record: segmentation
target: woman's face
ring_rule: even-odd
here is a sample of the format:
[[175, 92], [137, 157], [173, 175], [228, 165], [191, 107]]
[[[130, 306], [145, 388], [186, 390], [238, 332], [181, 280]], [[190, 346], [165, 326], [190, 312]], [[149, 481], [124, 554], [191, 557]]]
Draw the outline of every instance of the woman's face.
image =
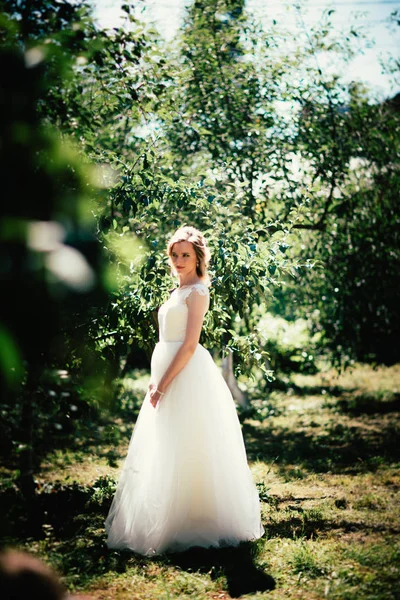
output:
[[189, 275], [195, 274], [196, 270], [197, 259], [195, 251], [192, 244], [186, 241], [178, 242], [173, 245], [170, 258], [174, 269], [178, 275], [183, 275], [185, 278]]

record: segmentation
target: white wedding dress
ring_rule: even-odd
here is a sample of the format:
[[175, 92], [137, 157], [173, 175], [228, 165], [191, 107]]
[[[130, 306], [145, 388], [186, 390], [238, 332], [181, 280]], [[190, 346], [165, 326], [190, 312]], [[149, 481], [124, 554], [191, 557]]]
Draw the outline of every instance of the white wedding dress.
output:
[[[171, 383], [155, 410], [146, 394], [134, 430], [115, 496], [106, 521], [107, 543], [111, 549], [128, 549], [147, 556], [169, 552], [182, 551], [192, 546], [209, 547], [235, 546], [242, 541], [259, 538], [264, 532], [261, 522], [258, 493], [248, 466], [242, 434], [233, 399], [223, 377], [206, 349], [198, 344], [193, 356]], [[157, 384], [184, 339], [188, 312], [186, 299], [192, 292], [208, 296], [208, 288], [202, 284], [175, 289], [169, 299], [159, 310], [159, 322], [160, 340], [156, 345], [151, 362], [151, 381]]]

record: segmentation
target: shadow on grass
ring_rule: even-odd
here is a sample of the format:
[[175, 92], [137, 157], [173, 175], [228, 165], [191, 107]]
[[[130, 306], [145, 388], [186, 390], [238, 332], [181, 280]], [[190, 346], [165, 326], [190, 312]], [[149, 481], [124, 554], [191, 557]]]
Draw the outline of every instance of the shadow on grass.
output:
[[387, 391], [365, 392], [360, 394], [358, 388], [346, 388], [336, 385], [331, 386], [317, 385], [313, 386], [307, 385], [301, 386], [297, 385], [292, 382], [281, 382], [277, 386], [272, 385], [271, 389], [277, 389], [285, 392], [289, 391], [299, 397], [327, 395], [328, 398], [338, 398], [338, 400], [327, 401], [326, 406], [345, 413], [350, 413], [356, 416], [378, 414], [389, 414], [393, 412], [400, 412], [400, 394], [396, 392]]
[[[87, 424], [81, 424], [78, 431], [64, 432], [55, 436], [50, 431], [47, 440], [34, 440], [34, 450], [32, 458], [35, 473], [48, 470], [58, 470], [71, 464], [70, 456], [75, 454], [74, 461], [83, 463], [87, 457], [90, 461], [95, 457], [100, 460], [105, 459], [110, 467], [116, 467], [121, 457], [119, 450], [120, 445], [127, 446], [131, 437], [134, 426], [134, 422], [121, 426], [122, 422], [113, 422], [111, 417], [107, 420], [103, 419]], [[4, 452], [0, 448], [0, 460], [4, 468], [13, 471], [19, 469], [19, 455], [9, 448]], [[45, 461], [54, 461], [53, 452], [59, 452], [56, 463], [46, 467], [42, 466]], [[67, 457], [63, 458], [65, 449], [68, 453]], [[60, 456], [63, 461], [60, 465]]]
[[23, 546], [29, 550], [32, 545], [41, 544], [43, 552], [64, 576], [66, 582], [82, 588], [107, 575], [124, 573], [129, 567], [140, 568], [152, 561], [165, 565], [175, 565], [184, 570], [211, 574], [211, 578], [225, 577], [227, 588], [231, 597], [238, 597], [244, 594], [275, 589], [275, 580], [255, 565], [254, 558], [258, 550], [257, 543], [244, 543], [236, 548], [210, 549], [194, 548], [182, 553], [169, 554], [149, 559], [126, 551], [119, 552], [107, 549], [104, 522], [112, 499], [106, 498], [101, 502], [93, 503], [93, 488], [76, 484], [57, 484], [37, 494], [35, 503], [27, 506], [18, 491], [12, 487], [0, 494], [0, 514], [4, 516], [0, 522], [0, 533], [2, 545]]
[[356, 416], [380, 414], [388, 414], [398, 412], [400, 412], [400, 394], [396, 393], [392, 394], [389, 399], [383, 399], [376, 396], [376, 395], [366, 393], [348, 398], [344, 397], [337, 402], [336, 406], [341, 412]]
[[[286, 381], [279, 380], [277, 385], [275, 381], [271, 386], [271, 390], [275, 389], [281, 391], [288, 392], [289, 390], [297, 396], [303, 397], [304, 396], [315, 396], [323, 394], [328, 394], [334, 397], [340, 397], [345, 390], [343, 387], [336, 385], [301, 385], [303, 386], [296, 385], [292, 380]], [[357, 388], [351, 388], [353, 389], [346, 388], [346, 391], [351, 392], [355, 392]]]
[[363, 532], [364, 534], [379, 533], [383, 533], [397, 535], [400, 533], [399, 529], [390, 525], [362, 523], [345, 519], [340, 519], [336, 521], [330, 519], [318, 518], [303, 518], [292, 514], [278, 522], [267, 522], [266, 527], [269, 538], [278, 538], [297, 539], [301, 538], [310, 539], [316, 539], [321, 536], [325, 536], [329, 532], [339, 531], [344, 533]]
[[274, 578], [256, 566], [254, 560], [257, 549], [257, 542], [252, 543], [243, 543], [236, 547], [216, 549], [193, 548], [185, 552], [167, 555], [166, 560], [184, 570], [191, 572], [210, 573], [213, 580], [222, 576], [226, 577], [227, 589], [231, 597], [236, 598], [246, 594], [269, 591], [274, 590], [276, 584]]
[[281, 468], [284, 474], [288, 465], [295, 465], [313, 472], [351, 472], [355, 473], [373, 471], [381, 464], [389, 464], [400, 460], [399, 432], [395, 425], [382, 423], [382, 429], [347, 426], [333, 420], [321, 431], [311, 429], [298, 431], [284, 427], [270, 431], [258, 428], [248, 422], [244, 424], [243, 429], [248, 457], [252, 460], [264, 460], [268, 462], [274, 460], [274, 464]]
[[0, 494], [0, 514], [3, 515], [0, 521], [0, 537], [2, 546], [19, 547], [29, 550], [33, 547], [40, 551], [45, 560], [49, 560], [65, 578], [66, 583], [82, 588], [111, 572], [117, 574], [125, 572], [128, 566], [141, 566], [141, 559], [130, 554], [110, 551], [106, 545], [106, 536], [104, 528], [104, 521], [112, 501], [108, 499], [96, 504], [92, 502], [92, 488], [73, 483], [72, 485], [57, 485], [37, 494], [34, 502], [27, 506], [17, 489], [9, 489]]

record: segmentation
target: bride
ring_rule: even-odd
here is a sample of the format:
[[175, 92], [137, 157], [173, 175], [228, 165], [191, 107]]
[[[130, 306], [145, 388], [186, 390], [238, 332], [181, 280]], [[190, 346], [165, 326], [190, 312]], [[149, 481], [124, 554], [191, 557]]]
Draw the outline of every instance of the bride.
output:
[[204, 317], [209, 305], [207, 265], [211, 256], [203, 235], [193, 227], [181, 227], [170, 240], [167, 249], [172, 270], [179, 280], [179, 285], [159, 310], [159, 340], [152, 355], [150, 384], [136, 423], [118, 485], [106, 522], [107, 543], [110, 548], [131, 550], [147, 556], [184, 550], [194, 546], [207, 547], [235, 546], [240, 542], [261, 537], [264, 531], [261, 524], [258, 493], [248, 466], [242, 434], [233, 399], [223, 377], [206, 349], [198, 343]]

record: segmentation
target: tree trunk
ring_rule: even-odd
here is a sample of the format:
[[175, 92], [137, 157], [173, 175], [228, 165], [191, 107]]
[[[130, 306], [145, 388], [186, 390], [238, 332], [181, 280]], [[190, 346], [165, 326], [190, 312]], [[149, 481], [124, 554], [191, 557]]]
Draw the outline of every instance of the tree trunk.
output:
[[233, 356], [232, 352], [227, 352], [224, 357], [222, 361], [222, 373], [225, 380], [231, 392], [233, 397], [240, 407], [245, 408], [249, 406], [248, 400], [246, 395], [239, 387], [233, 371]]
[[19, 459], [20, 472], [19, 483], [19, 487], [25, 502], [25, 517], [27, 520], [27, 530], [30, 535], [38, 536], [42, 532], [43, 514], [43, 510], [40, 508], [39, 499], [36, 493], [36, 485], [34, 474], [36, 466], [34, 446], [35, 445], [34, 432], [34, 424], [37, 407], [37, 399], [40, 370], [37, 365], [29, 365], [27, 379], [23, 392], [21, 412], [21, 432], [20, 436], [22, 447]]
[[35, 368], [31, 366], [28, 370], [27, 380], [22, 393], [21, 421], [20, 438], [22, 446], [19, 459], [20, 472], [19, 485], [22, 494], [26, 501], [32, 501], [35, 495], [36, 485], [34, 479], [33, 450], [33, 424], [35, 396], [37, 387], [38, 379]]

